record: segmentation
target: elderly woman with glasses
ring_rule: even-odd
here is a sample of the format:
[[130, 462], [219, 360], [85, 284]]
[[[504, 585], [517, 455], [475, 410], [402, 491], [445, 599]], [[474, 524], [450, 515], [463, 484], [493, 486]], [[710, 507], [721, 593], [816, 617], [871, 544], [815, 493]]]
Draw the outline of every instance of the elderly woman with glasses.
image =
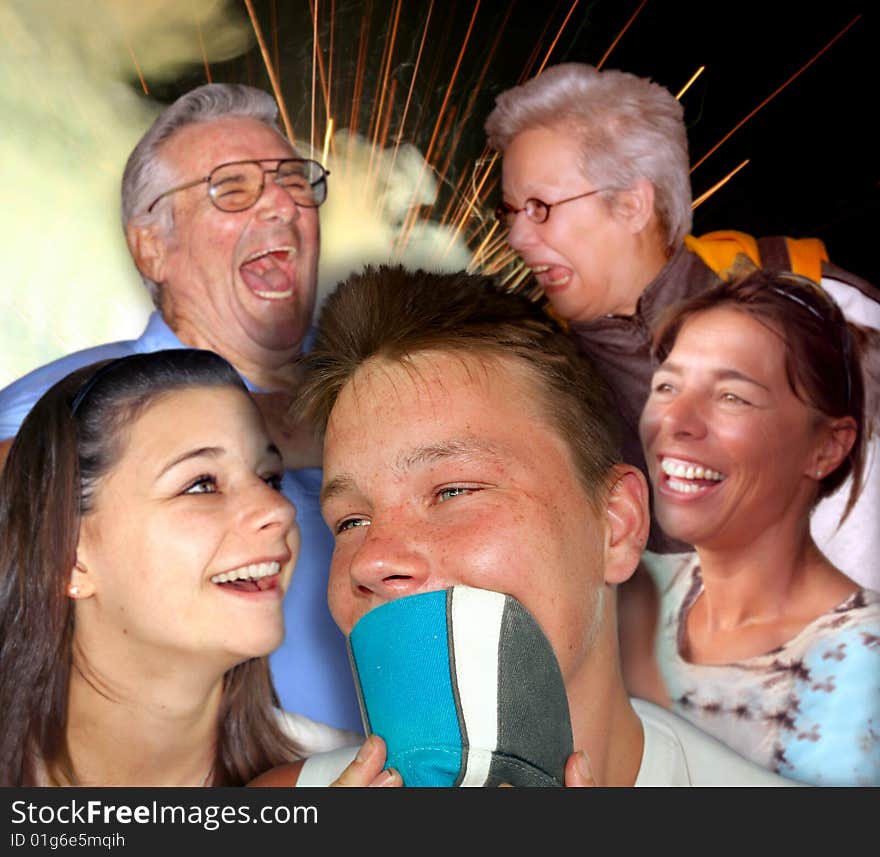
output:
[[880, 785], [880, 594], [864, 588], [840, 571], [817, 547], [809, 528], [812, 507], [850, 478], [846, 513], [853, 507], [864, 477], [864, 448], [868, 425], [859, 359], [861, 333], [850, 329], [838, 307], [812, 281], [789, 274], [756, 272], [743, 279], [720, 285], [668, 309], [657, 324], [652, 345], [658, 362], [640, 424], [658, 521], [669, 535], [694, 545], [697, 552], [654, 569], [660, 597], [660, 617], [654, 642], [656, 659], [672, 708], [750, 759], [787, 777], [818, 785]]
[[[496, 213], [508, 231], [508, 241], [540, 285], [555, 315], [567, 322], [571, 333], [611, 387], [624, 425], [623, 458], [645, 469], [637, 422], [648, 393], [652, 370], [649, 328], [662, 308], [717, 284], [720, 278], [691, 247], [695, 246], [691, 235], [692, 206], [687, 135], [681, 104], [665, 88], [649, 80], [616, 70], [600, 71], [586, 64], [568, 63], [546, 69], [535, 78], [500, 94], [486, 124], [488, 144], [502, 154], [502, 197]], [[813, 523], [825, 547], [860, 581], [880, 588], [880, 573], [865, 560], [880, 553], [880, 480], [873, 479], [841, 531], [835, 526], [846, 500], [843, 491], [821, 504]], [[815, 278], [844, 306], [848, 319], [880, 328], [880, 310], [875, 289], [825, 261], [820, 273]], [[653, 523], [649, 548], [666, 554], [687, 548]], [[788, 252], [782, 239], [759, 239], [761, 250]]]

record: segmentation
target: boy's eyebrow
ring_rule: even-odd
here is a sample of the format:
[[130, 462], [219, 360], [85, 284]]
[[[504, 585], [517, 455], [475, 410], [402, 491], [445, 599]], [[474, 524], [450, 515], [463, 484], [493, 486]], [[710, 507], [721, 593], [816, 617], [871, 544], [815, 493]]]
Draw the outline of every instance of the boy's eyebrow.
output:
[[403, 473], [415, 466], [451, 458], [498, 457], [499, 451], [496, 445], [474, 438], [458, 439], [420, 446], [411, 451], [401, 455], [396, 462], [394, 469], [398, 472]]
[[[417, 466], [451, 458], [466, 459], [478, 456], [500, 458], [500, 452], [496, 445], [473, 438], [461, 440], [453, 440], [419, 446], [400, 455], [392, 468], [397, 473], [403, 474]], [[321, 505], [338, 495], [357, 489], [354, 477], [346, 472], [342, 472], [327, 482], [321, 490], [320, 499]]]
[[322, 505], [334, 497], [351, 492], [354, 488], [354, 480], [346, 474], [340, 474], [324, 484], [320, 493], [319, 503]]

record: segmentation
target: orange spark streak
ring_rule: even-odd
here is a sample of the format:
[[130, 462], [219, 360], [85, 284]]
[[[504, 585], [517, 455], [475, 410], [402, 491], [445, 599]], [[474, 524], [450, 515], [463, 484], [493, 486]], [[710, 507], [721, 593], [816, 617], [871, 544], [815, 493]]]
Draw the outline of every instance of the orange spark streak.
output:
[[[488, 72], [490, 65], [494, 58], [510, 16], [512, 7], [509, 6], [503, 20], [487, 53], [479, 76], [475, 84], [470, 97], [462, 113], [454, 139], [448, 150], [446, 159], [440, 170], [440, 180], [443, 181], [448, 172], [466, 126], [473, 111], [474, 104], [482, 88], [483, 82]], [[450, 202], [441, 218], [441, 223], [446, 224], [452, 201]], [[456, 237], [461, 228], [460, 225], [455, 231]], [[468, 205], [468, 209], [473, 207]]]
[[149, 91], [132, 47], [128, 38], [128, 34], [123, 31], [123, 37], [128, 51], [132, 60], [145, 95], [149, 96]]
[[273, 36], [273, 46], [274, 66], [276, 73], [280, 73], [280, 58], [278, 38], [278, 27], [277, 4], [276, 0], [272, 0], [270, 5], [271, 15], [271, 28]]
[[451, 129], [455, 121], [457, 113], [457, 105], [452, 104], [448, 112], [445, 117], [442, 131], [436, 143], [435, 149], [439, 152], [444, 148]]
[[423, 51], [433, 10], [434, 2], [431, 0], [428, 10], [418, 51], [414, 66], [400, 123], [388, 172], [388, 179], [385, 190], [387, 192], [388, 185], [392, 178], [401, 140], [403, 137], [416, 79], [420, 68]]
[[[382, 66], [382, 71], [378, 85], [378, 106], [374, 109], [372, 139], [367, 175], [367, 185], [371, 186], [374, 180], [373, 174], [377, 144], [380, 134], [380, 129], [383, 122], [387, 133], [387, 123], [385, 119], [385, 101], [389, 78], [392, 65], [393, 53], [397, 38], [402, 0], [396, 0], [393, 15], [393, 22], [390, 33], [390, 37], [386, 40]], [[390, 121], [390, 114], [387, 120]]]
[[[374, 95], [373, 104], [367, 128], [366, 135], [369, 138], [375, 138], [375, 131], [376, 125], [379, 121], [379, 105], [384, 94], [383, 89], [383, 85], [387, 73], [387, 69], [390, 65], [390, 52], [396, 38], [396, 27], [392, 27], [390, 38], [387, 37], [383, 45], [382, 56], [380, 63], [380, 72], [379, 77]], [[396, 4], [400, 0], [395, 0]]]
[[399, 130], [397, 136], [398, 140], [402, 138], [410, 106], [416, 78], [420, 67], [425, 43], [434, 7], [434, 0], [430, 0], [430, 2], [416, 59], [408, 90], [402, 117], [399, 126]]
[[[519, 85], [532, 75], [532, 70], [537, 61], [540, 50], [540, 46], [544, 41], [552, 20], [552, 14], [546, 21], [543, 29], [517, 81]], [[491, 151], [488, 146], [484, 146], [481, 154], [476, 163], [486, 163], [484, 177], [475, 183], [481, 187], [485, 184], [486, 179], [491, 171], [494, 164], [498, 157], [497, 153]], [[561, 27], [556, 39], [561, 35]], [[565, 21], [562, 26], [564, 29]]]
[[[468, 269], [472, 271], [480, 266], [480, 259], [489, 244], [494, 244], [493, 236], [500, 225], [496, 222], [491, 226], [489, 231], [472, 253], [472, 257]], [[497, 241], [497, 235], [494, 240]], [[491, 253], [486, 254], [491, 256]]]
[[328, 119], [327, 128], [325, 133], [324, 144], [322, 154], [322, 163], [326, 165], [328, 157], [329, 149], [332, 138], [334, 123], [334, 121], [332, 117]]
[[381, 150], [385, 148], [387, 144], [388, 134], [393, 112], [393, 107], [396, 96], [397, 88], [398, 84], [396, 79], [392, 79], [391, 84], [381, 128], [379, 131], [376, 145]]
[[[312, 81], [311, 130], [308, 135], [312, 145], [312, 152], [315, 151], [315, 138], [317, 134], [316, 124], [317, 84], [315, 76], [316, 71], [321, 83], [321, 95], [324, 101], [324, 116], [327, 121], [331, 121], [332, 114], [330, 104], [330, 82], [329, 77], [324, 70], [324, 57], [318, 37], [318, 0], [309, 0], [309, 10], [312, 16]], [[331, 52], [331, 64], [332, 62], [333, 29], [331, 20], [330, 36]], [[324, 149], [326, 150], [328, 142], [324, 139]], [[331, 7], [331, 15], [334, 9]]]
[[[529, 269], [524, 266], [513, 270], [511, 274], [500, 280], [501, 284], [510, 292], [514, 292], [526, 281], [530, 274]], [[508, 285], [508, 282], [513, 278], [513, 282]]]
[[[466, 172], [461, 172], [451, 192], [449, 201], [439, 222], [444, 226], [455, 226], [440, 257], [445, 258], [456, 239], [464, 229], [470, 214], [481, 200], [468, 195], [462, 187], [468, 183], [468, 177]], [[471, 230], [471, 234], [464, 240], [468, 247], [470, 240], [477, 236], [483, 227], [482, 218], [478, 217], [478, 224]], [[446, 179], [446, 173], [440, 175], [440, 180], [443, 184], [451, 185], [451, 181]], [[432, 205], [430, 210], [434, 210]]]
[[519, 84], [523, 83], [528, 77], [532, 76], [532, 71], [540, 53], [540, 47], [544, 42], [554, 14], [559, 3], [554, 9], [552, 14], [547, 18], [542, 31], [535, 43], [529, 58], [528, 58], [517, 82]]
[[252, 4], [251, 0], [244, 0], [260, 49], [261, 53], [280, 112], [288, 139], [293, 143], [294, 139], [293, 129], [291, 125], [276, 74], [270, 61], [264, 38]]
[[691, 173], [708, 158], [740, 128], [759, 111], [806, 70], [853, 26], [861, 17], [860, 13], [856, 17], [802, 67], [735, 125], [733, 129], [728, 133], [691, 167]]
[[323, 54], [319, 45], [317, 22], [318, 18], [317, 5], [310, 0], [310, 7], [314, 16], [314, 21], [313, 56], [317, 56], [317, 68], [320, 81], [322, 95], [324, 104], [325, 116], [328, 120], [332, 114], [331, 109], [331, 103], [330, 84], [328, 76], [325, 72]]
[[543, 37], [546, 32], [547, 28], [546, 26], [543, 34], [532, 50], [532, 52], [526, 62], [520, 76], [517, 81], [517, 84], [522, 84], [527, 78], [531, 76], [531, 70], [537, 61], [540, 48], [540, 44], [543, 40]]
[[318, 45], [318, 0], [310, 0], [310, 8], [312, 13], [313, 25], [312, 70], [311, 92], [310, 148], [314, 151], [315, 119], [316, 103], [316, 77], [319, 54]]
[[728, 182], [731, 178], [748, 164], [750, 160], [746, 159], [727, 175], [709, 189], [694, 200], [691, 207], [695, 209], [713, 195], [718, 190]]
[[384, 101], [391, 69], [394, 50], [396, 43], [399, 27], [399, 22], [402, 0], [396, 0], [393, 15], [393, 22], [390, 32], [390, 38], [386, 42], [386, 50], [384, 58], [384, 64], [380, 84], [380, 94], [378, 107], [376, 115], [373, 139], [374, 146], [378, 136], [378, 127], [384, 111]]
[[636, 10], [624, 26], [596, 66], [597, 69], [601, 69], [608, 57], [641, 11], [647, 1], [648, 0], [641, 0], [641, 2]]
[[[446, 250], [451, 249], [452, 244], [462, 231], [466, 223], [480, 204], [482, 200], [480, 195], [490, 174], [486, 172], [479, 183], [477, 190], [467, 196], [460, 194], [459, 188], [464, 182], [464, 175], [458, 182], [455, 189], [455, 195], [448, 205], [441, 220], [441, 224], [454, 226], [453, 232]], [[494, 178], [486, 192], [486, 200], [498, 180]], [[455, 207], [450, 216], [450, 210], [454, 203]]]
[[[449, 250], [455, 238], [461, 230], [468, 215], [478, 201], [473, 197], [466, 194], [461, 190], [467, 179], [466, 173], [462, 172], [456, 184], [450, 199], [440, 219], [442, 225], [453, 223], [458, 224], [445, 250]], [[450, 216], [454, 206], [454, 213]]]
[[546, 53], [543, 61], [538, 70], [538, 74], [544, 69], [555, 47], [575, 9], [578, 3], [578, 0], [574, 0], [574, 1], [566, 17], [561, 25], [557, 34]]
[[203, 59], [207, 82], [212, 83], [212, 78], [207, 56], [206, 48], [203, 36], [201, 21], [196, 17], [196, 25]]
[[[435, 61], [427, 66], [427, 77], [424, 82], [423, 91], [429, 93], [436, 91], [440, 85], [437, 81], [440, 69], [440, 63]], [[422, 133], [422, 125], [430, 121], [431, 116], [430, 111], [423, 108], [416, 115], [415, 124], [410, 130], [409, 139], [414, 140], [421, 139], [428, 132]], [[441, 44], [448, 44], [453, 18], [447, 15], [443, 35], [437, 40]]]
[[351, 121], [347, 124], [353, 135], [357, 133], [358, 109], [361, 102], [361, 94], [364, 88], [364, 78], [367, 61], [367, 37], [370, 32], [370, 22], [373, 12], [373, 5], [372, 0], [367, 0], [366, 5], [367, 11], [361, 19], [361, 32], [358, 44], [358, 57], [354, 77], [354, 90], [351, 103]]
[[705, 65], [701, 65], [688, 81], [675, 97], [678, 101], [683, 96], [705, 69]]
[[493, 238], [486, 250], [484, 259], [482, 263], [482, 269], [487, 273], [499, 273], [506, 267], [513, 265], [512, 269], [507, 272], [508, 277], [517, 271], [525, 267], [522, 261], [507, 243], [506, 233], [501, 232]]
[[[490, 152], [488, 146], [484, 146], [483, 153], [481, 157], [476, 161], [476, 166], [485, 163], [485, 167], [482, 177], [476, 181], [472, 181], [473, 186], [481, 190], [485, 185], [492, 172], [494, 166], [500, 157], [497, 152]], [[491, 189], [494, 189], [495, 182], [493, 181]]]
[[359, 108], [365, 75], [366, 55], [366, 44], [369, 31], [369, 23], [371, 19], [372, 0], [367, 0], [366, 5], [367, 11], [362, 17], [357, 60], [355, 73], [353, 98], [351, 108], [351, 116], [349, 124], [349, 136], [346, 160], [346, 177], [348, 176], [349, 168], [352, 161], [351, 150], [357, 129]]
[[[444, 97], [424, 159], [426, 163], [430, 163], [441, 122], [444, 116], [451, 94], [452, 88], [459, 72], [465, 51], [471, 35], [480, 5], [479, 0], [474, 5], [471, 18], [448, 85]], [[417, 215], [416, 202], [425, 171], [423, 164], [415, 190], [411, 197], [411, 206], [405, 223], [401, 233], [402, 246], [405, 247]]]
[[336, 9], [335, 0], [331, 0], [330, 15], [330, 22], [327, 81], [328, 93], [328, 118], [335, 115], [333, 93], [333, 65], [335, 46], [335, 31]]

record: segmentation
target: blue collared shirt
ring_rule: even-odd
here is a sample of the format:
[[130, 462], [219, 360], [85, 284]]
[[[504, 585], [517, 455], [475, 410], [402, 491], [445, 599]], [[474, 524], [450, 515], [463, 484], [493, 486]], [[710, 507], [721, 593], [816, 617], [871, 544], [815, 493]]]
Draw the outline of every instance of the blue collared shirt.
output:
[[[301, 535], [300, 553], [284, 604], [286, 634], [283, 643], [269, 658], [273, 677], [283, 710], [299, 713], [333, 726], [362, 732], [362, 724], [350, 669], [345, 639], [330, 616], [326, 597], [329, 566], [334, 544], [333, 538], [320, 513], [319, 498], [322, 476], [321, 468], [285, 471], [282, 486], [283, 493], [295, 504]], [[158, 312], [154, 310], [143, 333], [138, 339], [114, 342], [78, 351], [36, 369], [0, 391], [0, 440], [13, 437], [35, 403], [52, 385], [77, 368], [102, 360], [184, 346]], [[247, 379], [243, 378], [250, 391], [262, 392]]]

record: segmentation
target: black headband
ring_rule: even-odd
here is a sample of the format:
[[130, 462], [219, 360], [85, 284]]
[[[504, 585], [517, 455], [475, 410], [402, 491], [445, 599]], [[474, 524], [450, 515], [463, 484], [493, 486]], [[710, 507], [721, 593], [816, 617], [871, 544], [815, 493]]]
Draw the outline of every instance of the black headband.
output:
[[100, 380], [119, 364], [129, 359], [132, 355], [126, 355], [126, 356], [109, 360], [102, 365], [85, 381], [76, 394], [70, 406], [70, 414], [74, 416], [84, 400]]

